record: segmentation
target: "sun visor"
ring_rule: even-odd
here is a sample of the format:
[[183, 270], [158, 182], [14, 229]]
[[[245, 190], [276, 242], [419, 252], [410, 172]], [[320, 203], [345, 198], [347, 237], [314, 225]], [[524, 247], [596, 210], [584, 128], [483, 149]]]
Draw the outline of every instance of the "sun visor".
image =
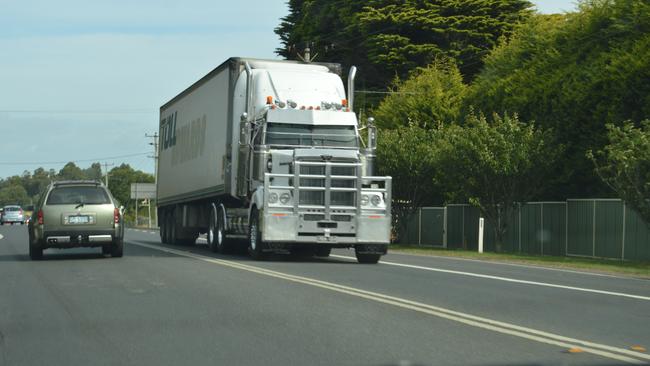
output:
[[355, 114], [350, 112], [336, 111], [310, 110], [284, 109], [270, 109], [267, 113], [267, 121], [275, 123], [305, 124], [312, 125], [357, 125], [357, 119]]

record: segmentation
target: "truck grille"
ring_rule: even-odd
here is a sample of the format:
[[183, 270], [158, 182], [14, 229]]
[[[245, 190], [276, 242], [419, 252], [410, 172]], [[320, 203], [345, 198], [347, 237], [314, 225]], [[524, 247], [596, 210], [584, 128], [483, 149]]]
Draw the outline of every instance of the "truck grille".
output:
[[[356, 202], [357, 166], [337, 166], [333, 164], [328, 167], [323, 161], [323, 165], [306, 165], [300, 166], [300, 176], [298, 184], [300, 190], [299, 197], [299, 205], [322, 206], [339, 206], [356, 207]], [[350, 190], [346, 191], [337, 190], [338, 188]], [[330, 188], [329, 192], [326, 191], [329, 186]]]

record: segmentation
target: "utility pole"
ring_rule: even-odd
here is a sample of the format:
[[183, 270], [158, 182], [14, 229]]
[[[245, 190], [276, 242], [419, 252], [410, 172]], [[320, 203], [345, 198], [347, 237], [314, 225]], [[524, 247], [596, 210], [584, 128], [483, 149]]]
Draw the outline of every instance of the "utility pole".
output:
[[111, 164], [105, 163], [103, 163], [105, 171], [105, 184], [107, 188], [108, 186], [108, 175], [109, 177], [108, 168], [109, 166], [113, 166], [116, 164], [112, 163]]
[[318, 53], [316, 53], [312, 58], [311, 53], [311, 51], [310, 46], [311, 42], [307, 42], [306, 48], [304, 50], [304, 56], [303, 56], [298, 53], [298, 55], [297, 56], [303, 61], [307, 63], [311, 63], [318, 55]]
[[[149, 145], [153, 146], [154, 151], [153, 152], [153, 156], [147, 156], [150, 158], [154, 159], [154, 183], [157, 190], [157, 174], [159, 154], [159, 136], [157, 132], [153, 134], [145, 134], [145, 137], [153, 139], [149, 144]], [[158, 220], [157, 215], [154, 222], [154, 226], [158, 226]], [[150, 225], [151, 228], [151, 211], [149, 211]], [[149, 206], [151, 203], [149, 201]]]

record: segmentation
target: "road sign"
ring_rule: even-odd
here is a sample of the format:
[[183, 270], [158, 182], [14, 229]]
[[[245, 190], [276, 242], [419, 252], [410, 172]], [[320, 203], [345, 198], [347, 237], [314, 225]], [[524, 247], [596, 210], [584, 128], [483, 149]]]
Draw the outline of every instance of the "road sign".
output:
[[130, 199], [156, 199], [156, 187], [154, 183], [131, 183], [131, 190]]

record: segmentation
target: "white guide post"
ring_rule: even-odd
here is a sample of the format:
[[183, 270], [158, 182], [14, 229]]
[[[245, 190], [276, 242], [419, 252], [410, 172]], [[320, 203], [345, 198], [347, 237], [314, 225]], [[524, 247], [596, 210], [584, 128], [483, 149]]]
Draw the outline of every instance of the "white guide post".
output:
[[478, 251], [479, 253], [483, 253], [483, 248], [484, 228], [484, 218], [479, 218], [479, 225], [478, 244]]

